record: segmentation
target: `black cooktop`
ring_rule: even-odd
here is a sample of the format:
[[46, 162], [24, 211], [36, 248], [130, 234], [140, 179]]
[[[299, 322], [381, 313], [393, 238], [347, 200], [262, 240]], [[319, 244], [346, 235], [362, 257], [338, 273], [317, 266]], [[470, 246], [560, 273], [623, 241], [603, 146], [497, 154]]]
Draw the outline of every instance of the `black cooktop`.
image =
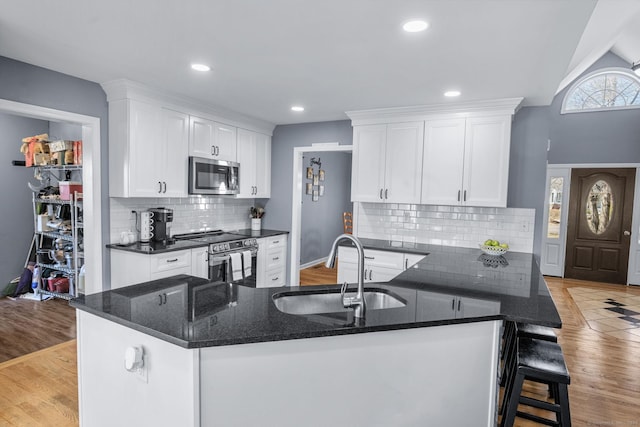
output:
[[247, 236], [243, 234], [240, 234], [225, 232], [221, 230], [211, 230], [213, 231], [195, 232], [176, 235], [173, 237], [177, 240], [190, 240], [208, 243], [210, 244], [215, 243], [228, 242], [245, 239]]

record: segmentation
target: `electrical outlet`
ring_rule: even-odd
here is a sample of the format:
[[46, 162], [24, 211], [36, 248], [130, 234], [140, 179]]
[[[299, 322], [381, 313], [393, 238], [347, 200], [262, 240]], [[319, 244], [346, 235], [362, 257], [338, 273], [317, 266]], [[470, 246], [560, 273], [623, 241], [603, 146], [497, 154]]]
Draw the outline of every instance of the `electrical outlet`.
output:
[[144, 383], [148, 383], [148, 370], [146, 364], [146, 360], [145, 363], [142, 367], [137, 369], [135, 372], [136, 377], [141, 381]]

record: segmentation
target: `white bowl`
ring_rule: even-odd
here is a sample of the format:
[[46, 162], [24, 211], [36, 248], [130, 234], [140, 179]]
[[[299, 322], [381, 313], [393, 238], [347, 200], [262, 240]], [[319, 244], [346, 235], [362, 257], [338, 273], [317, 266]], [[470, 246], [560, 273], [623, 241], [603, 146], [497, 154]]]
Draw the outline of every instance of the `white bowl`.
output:
[[504, 255], [508, 250], [508, 249], [497, 246], [490, 246], [482, 244], [479, 245], [480, 248], [485, 254], [490, 255], [497, 256]]

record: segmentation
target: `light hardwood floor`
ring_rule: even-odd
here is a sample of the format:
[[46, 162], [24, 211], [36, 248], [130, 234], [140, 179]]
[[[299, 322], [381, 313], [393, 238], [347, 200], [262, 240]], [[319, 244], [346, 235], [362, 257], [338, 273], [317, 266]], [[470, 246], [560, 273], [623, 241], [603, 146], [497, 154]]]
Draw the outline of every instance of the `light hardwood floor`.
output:
[[[558, 332], [559, 341], [563, 349], [572, 380], [569, 389], [573, 426], [640, 426], [640, 410], [637, 405], [640, 394], [640, 343], [617, 338], [591, 329], [567, 290], [572, 287], [591, 287], [606, 291], [622, 291], [634, 296], [640, 295], [640, 288], [581, 281], [546, 278], [553, 297], [563, 322], [563, 327]], [[0, 426], [77, 426], [77, 414], [75, 344], [74, 340], [64, 344], [0, 364]], [[301, 282], [307, 284], [336, 283], [335, 271], [320, 266], [301, 271]], [[546, 388], [529, 386], [527, 392], [541, 396], [546, 396]], [[526, 427], [536, 425], [526, 420], [516, 419], [516, 426]]]

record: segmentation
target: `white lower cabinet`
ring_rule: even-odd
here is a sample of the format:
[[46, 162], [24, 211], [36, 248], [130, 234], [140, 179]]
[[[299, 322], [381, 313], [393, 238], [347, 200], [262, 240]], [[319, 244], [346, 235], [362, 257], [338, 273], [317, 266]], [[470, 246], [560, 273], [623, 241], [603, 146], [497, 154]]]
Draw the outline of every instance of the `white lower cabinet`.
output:
[[285, 286], [286, 275], [287, 235], [277, 235], [269, 237], [258, 239], [259, 248], [257, 258], [257, 287], [276, 287]]
[[[364, 272], [364, 282], [388, 282], [421, 260], [426, 255], [409, 254], [379, 250], [365, 249]], [[357, 282], [357, 249], [350, 247], [339, 247], [338, 252], [338, 282], [342, 283], [346, 282], [351, 283]]]
[[207, 279], [209, 271], [208, 256], [208, 246], [201, 248], [191, 249], [191, 275]]
[[115, 289], [135, 284], [181, 274], [192, 274], [191, 253], [192, 250], [188, 249], [187, 250], [175, 251], [152, 255], [135, 253], [126, 251], [114, 250], [111, 251], [111, 289]]

